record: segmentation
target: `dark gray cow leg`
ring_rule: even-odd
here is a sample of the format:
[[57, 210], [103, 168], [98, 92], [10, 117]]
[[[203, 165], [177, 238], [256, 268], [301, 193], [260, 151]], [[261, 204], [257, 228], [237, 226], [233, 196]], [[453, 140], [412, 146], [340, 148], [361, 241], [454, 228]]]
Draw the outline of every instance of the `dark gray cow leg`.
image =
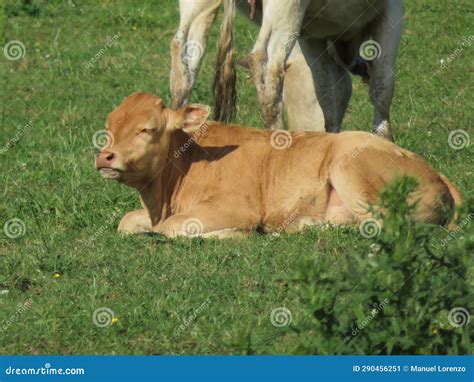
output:
[[352, 84], [350, 74], [346, 70], [336, 63], [328, 51], [326, 42], [322, 40], [300, 38], [300, 45], [307, 62], [310, 66], [313, 76], [313, 81], [316, 87], [316, 92], [318, 100], [323, 111], [325, 122], [325, 128], [327, 132], [339, 132], [341, 128], [343, 119], [345, 113], [351, 96], [352, 88]]
[[[373, 61], [370, 85], [370, 95], [372, 103], [375, 109], [373, 133], [393, 141], [393, 137], [390, 124], [390, 108], [394, 92], [395, 74], [396, 55], [402, 32], [403, 11], [396, 1], [390, 0], [384, 13], [375, 23], [372, 32], [373, 40], [372, 44], [378, 44], [375, 49], [378, 49], [377, 56]], [[371, 42], [364, 42], [366, 45]]]

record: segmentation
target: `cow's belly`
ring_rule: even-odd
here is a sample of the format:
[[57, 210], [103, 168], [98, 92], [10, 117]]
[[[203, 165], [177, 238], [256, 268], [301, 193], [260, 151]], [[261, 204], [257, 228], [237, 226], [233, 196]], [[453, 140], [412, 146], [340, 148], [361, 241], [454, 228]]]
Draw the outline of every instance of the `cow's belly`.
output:
[[320, 38], [320, 39], [334, 37], [339, 37], [345, 39], [349, 39], [359, 32], [379, 14], [382, 12], [385, 0], [380, 0], [371, 5], [368, 4], [367, 0], [333, 0], [328, 2], [327, 0], [311, 0], [306, 12], [301, 33], [303, 37]]
[[353, 215], [334, 188], [330, 186], [328, 182], [315, 178], [313, 181], [309, 180], [310, 176], [307, 172], [304, 181], [299, 182], [291, 181], [284, 182], [275, 185], [275, 188], [269, 190], [268, 198], [262, 223], [263, 232], [296, 232], [308, 226], [326, 223], [342, 224], [351, 222], [355, 219]]
[[325, 222], [336, 224], [342, 224], [351, 222], [355, 219], [353, 214], [346, 205], [336, 190], [332, 187], [330, 187], [328, 195], [328, 200], [326, 205], [325, 218], [324, 217]]

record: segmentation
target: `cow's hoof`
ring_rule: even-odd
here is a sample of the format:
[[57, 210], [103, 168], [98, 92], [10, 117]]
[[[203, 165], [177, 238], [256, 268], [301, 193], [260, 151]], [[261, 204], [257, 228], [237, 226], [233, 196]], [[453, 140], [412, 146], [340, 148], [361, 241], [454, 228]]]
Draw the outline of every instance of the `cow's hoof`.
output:
[[395, 141], [389, 124], [387, 121], [383, 121], [383, 122], [379, 124], [380, 125], [374, 127], [373, 132], [376, 135], [383, 138], [393, 142]]

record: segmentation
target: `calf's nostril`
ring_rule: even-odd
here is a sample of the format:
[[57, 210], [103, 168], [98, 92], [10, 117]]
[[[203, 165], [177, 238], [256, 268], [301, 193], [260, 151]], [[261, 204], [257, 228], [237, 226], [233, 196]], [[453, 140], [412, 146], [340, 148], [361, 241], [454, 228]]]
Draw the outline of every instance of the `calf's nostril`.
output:
[[108, 153], [105, 158], [107, 161], [112, 161], [114, 157], [114, 154], [112, 153]]

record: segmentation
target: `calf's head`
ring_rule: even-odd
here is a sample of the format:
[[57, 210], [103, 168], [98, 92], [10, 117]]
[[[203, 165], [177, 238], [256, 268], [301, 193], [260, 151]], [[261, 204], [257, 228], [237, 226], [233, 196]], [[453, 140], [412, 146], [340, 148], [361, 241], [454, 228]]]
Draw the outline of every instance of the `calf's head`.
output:
[[96, 167], [104, 179], [114, 179], [133, 187], [139, 187], [160, 173], [168, 161], [171, 141], [173, 135], [176, 131], [181, 129], [187, 132], [195, 131], [203, 125], [210, 111], [208, 106], [192, 104], [177, 110], [167, 109], [160, 98], [150, 93], [135, 93], [128, 97], [113, 111], [107, 117], [106, 128], [110, 138], [107, 146], [103, 147], [96, 158]]

